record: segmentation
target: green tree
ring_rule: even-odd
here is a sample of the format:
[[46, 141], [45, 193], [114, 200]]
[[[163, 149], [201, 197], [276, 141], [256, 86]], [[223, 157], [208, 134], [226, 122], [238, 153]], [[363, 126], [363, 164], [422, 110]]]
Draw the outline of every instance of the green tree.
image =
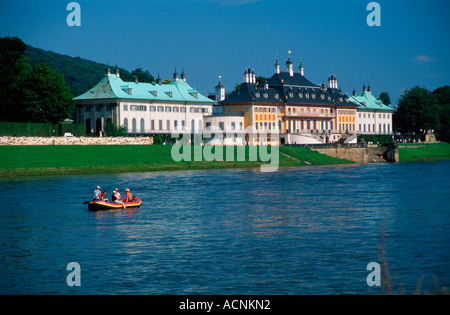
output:
[[390, 97], [388, 93], [386, 92], [382, 92], [379, 97], [379, 99], [384, 103], [382, 104], [388, 105], [392, 104], [391, 103]]
[[35, 65], [24, 80], [21, 86], [23, 95], [22, 104], [22, 121], [37, 122], [47, 122], [55, 124], [64, 119], [72, 117], [73, 109], [73, 104], [71, 91], [64, 80], [63, 76], [54, 70], [48, 64], [44, 63]]
[[440, 119], [440, 123], [441, 127], [437, 132], [440, 140], [450, 142], [450, 86], [444, 86], [437, 89], [432, 93], [438, 98], [441, 111]]
[[439, 117], [441, 112], [438, 99], [435, 95], [424, 88], [416, 87], [413, 88], [404, 92], [400, 98], [398, 105], [397, 111], [394, 113], [393, 120], [395, 130], [399, 131], [404, 134], [413, 132], [419, 134], [424, 132], [429, 129], [440, 130], [440, 121]]
[[148, 70], [143, 71], [142, 68], [138, 68], [131, 72], [131, 74], [134, 78], [135, 76], [138, 77], [139, 82], [151, 83], [155, 81], [154, 77], [150, 74]]
[[29, 67], [24, 56], [24, 53], [27, 47], [23, 41], [16, 37], [6, 37], [4, 38], [0, 38], [0, 110], [2, 114], [0, 117], [0, 121], [17, 121], [18, 117], [18, 112], [17, 107], [20, 101], [20, 86], [27, 74]]

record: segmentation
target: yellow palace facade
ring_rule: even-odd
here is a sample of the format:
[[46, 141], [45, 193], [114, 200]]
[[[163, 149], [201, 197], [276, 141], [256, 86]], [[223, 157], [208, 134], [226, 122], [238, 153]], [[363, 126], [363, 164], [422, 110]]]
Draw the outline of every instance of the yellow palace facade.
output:
[[[337, 84], [337, 78], [333, 75], [329, 75], [328, 86], [323, 85], [315, 85], [305, 78], [302, 63], [298, 72], [293, 72], [293, 65], [289, 57], [286, 63], [286, 71], [282, 72], [277, 59], [274, 75], [265, 82], [256, 82], [256, 77], [253, 70], [246, 69], [244, 73], [244, 81], [241, 86], [220, 103], [222, 107], [222, 115], [243, 116], [244, 129], [253, 131], [255, 135], [250, 141], [245, 140], [250, 144], [307, 144], [332, 143], [337, 141], [345, 134], [356, 135], [355, 120], [357, 106], [349, 100], [348, 95], [343, 95]], [[260, 137], [259, 134], [267, 134], [267, 137]]]

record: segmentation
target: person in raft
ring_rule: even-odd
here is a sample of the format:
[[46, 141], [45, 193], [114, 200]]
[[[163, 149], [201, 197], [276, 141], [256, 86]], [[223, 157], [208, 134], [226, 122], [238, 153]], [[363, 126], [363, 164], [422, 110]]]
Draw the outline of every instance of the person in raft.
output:
[[126, 202], [131, 202], [133, 201], [133, 197], [132, 194], [128, 188], [126, 188]]
[[101, 190], [100, 186], [97, 186], [93, 193], [93, 201], [100, 201], [102, 200], [101, 195]]
[[100, 197], [102, 201], [106, 201], [109, 199], [106, 198], [105, 200], [106, 192], [107, 194], [106, 190], [102, 192], [100, 196]]
[[124, 210], [125, 208], [126, 210], [125, 204], [122, 202], [120, 193], [118, 189], [116, 188], [113, 193], [112, 198], [112, 202], [115, 203], [122, 204]]

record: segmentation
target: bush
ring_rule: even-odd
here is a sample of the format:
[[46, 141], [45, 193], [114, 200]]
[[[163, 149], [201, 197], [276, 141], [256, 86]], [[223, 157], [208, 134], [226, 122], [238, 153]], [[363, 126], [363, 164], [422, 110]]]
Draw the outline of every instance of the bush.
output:
[[[49, 137], [54, 135], [57, 136], [63, 136], [67, 132], [71, 133], [75, 136], [84, 136], [86, 133], [85, 129], [86, 129], [85, 125], [77, 124], [58, 124], [54, 125], [50, 123], [36, 123], [26, 122], [22, 123], [8, 122], [0, 122], [0, 136], [26, 136]], [[53, 134], [53, 130], [55, 131]]]
[[127, 132], [125, 127], [124, 126], [118, 127], [115, 124], [111, 123], [107, 123], [105, 130], [106, 135], [112, 137], [123, 137], [127, 136]]

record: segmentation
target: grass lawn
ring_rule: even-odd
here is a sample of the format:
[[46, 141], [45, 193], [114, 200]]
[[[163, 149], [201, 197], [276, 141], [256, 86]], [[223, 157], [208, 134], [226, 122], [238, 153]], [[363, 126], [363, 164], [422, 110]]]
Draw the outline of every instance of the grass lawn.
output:
[[[155, 145], [151, 146], [143, 145], [130, 145], [110, 146], [106, 145], [92, 146], [75, 146], [0, 146], [0, 176], [42, 175], [102, 173], [112, 173], [146, 171], [181, 170], [194, 169], [229, 168], [247, 168], [258, 167], [262, 164], [273, 163], [274, 158], [279, 157], [279, 166], [297, 166], [335, 164], [341, 164], [352, 163], [349, 161], [337, 159], [320, 154], [307, 148], [295, 147], [280, 147], [280, 151], [288, 154], [291, 158], [282, 154], [272, 156], [270, 147], [268, 151], [270, 160], [266, 162], [261, 161], [258, 147], [240, 147], [245, 149], [245, 153], [234, 147], [227, 147], [233, 151], [231, 155], [233, 161], [226, 161], [227, 151], [223, 148], [223, 161], [199, 161], [195, 161], [195, 146], [191, 151], [191, 161], [174, 162], [171, 154], [172, 146]], [[256, 150], [257, 154], [252, 155], [250, 150]], [[256, 156], [256, 162], [249, 157]]]
[[403, 146], [399, 147], [399, 158], [400, 162], [420, 162], [425, 161], [446, 160], [450, 160], [450, 144], [446, 143], [436, 143], [434, 144], [417, 144], [413, 146]]

